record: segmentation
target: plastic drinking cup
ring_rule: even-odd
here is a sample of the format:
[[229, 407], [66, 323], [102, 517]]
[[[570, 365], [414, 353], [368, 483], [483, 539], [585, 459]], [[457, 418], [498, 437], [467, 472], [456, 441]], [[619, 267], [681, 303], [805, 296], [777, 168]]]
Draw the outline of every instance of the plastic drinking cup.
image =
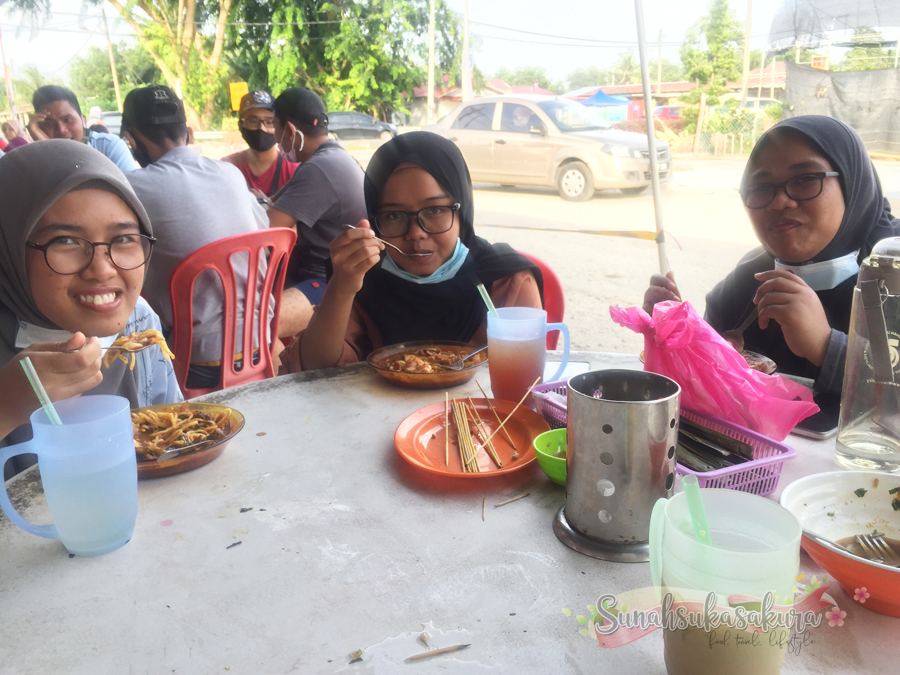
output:
[[0, 467], [10, 458], [25, 453], [37, 454], [44, 491], [54, 524], [42, 526], [33, 525], [20, 516], [11, 505], [5, 486], [0, 491], [0, 505], [11, 522], [27, 532], [43, 537], [60, 539], [70, 553], [84, 556], [102, 554], [119, 548], [132, 538], [137, 514], [137, 468], [129, 401], [123, 397], [99, 395], [68, 399], [55, 404], [63, 425], [52, 425], [42, 408], [31, 414], [33, 440], [0, 450]]
[[558, 370], [549, 381], [555, 381], [563, 372], [568, 362], [570, 343], [567, 326], [563, 323], [547, 323], [547, 313], [542, 309], [519, 307], [497, 308], [498, 317], [488, 314], [487, 334], [488, 340], [488, 361], [493, 395], [498, 399], [518, 402], [539, 376], [543, 375], [546, 353], [546, 334], [553, 330], [560, 330], [564, 338], [564, 347], [562, 361]]
[[[775, 604], [782, 605], [793, 599], [794, 577], [798, 573], [801, 532], [800, 524], [790, 512], [773, 501], [747, 493], [722, 489], [702, 489], [702, 494], [712, 545], [697, 541], [685, 493], [680, 493], [668, 500], [659, 499], [653, 511], [650, 528], [650, 564], [654, 586], [673, 593], [676, 599], [704, 601], [708, 593], [716, 592], [718, 604], [728, 608], [730, 596], [743, 595], [761, 599], [769, 592], [773, 593]], [[787, 628], [774, 628], [756, 636], [732, 629], [726, 640], [727, 626], [720, 626], [715, 637], [701, 628], [690, 627], [684, 630], [664, 630], [665, 658], [668, 675], [718, 673], [773, 675], [780, 672], [790, 632]]]

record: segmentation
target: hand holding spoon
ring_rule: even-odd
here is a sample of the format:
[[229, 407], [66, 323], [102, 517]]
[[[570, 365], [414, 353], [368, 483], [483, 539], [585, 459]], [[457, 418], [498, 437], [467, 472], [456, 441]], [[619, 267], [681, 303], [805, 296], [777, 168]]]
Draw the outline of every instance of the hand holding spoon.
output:
[[758, 318], [758, 306], [756, 306], [750, 314], [738, 328], [722, 332], [721, 336], [733, 346], [737, 352], [742, 352], [744, 347], [744, 341], [743, 334], [748, 327]]
[[[414, 258], [425, 257], [430, 254], [407, 253], [402, 250], [398, 247], [378, 237], [374, 237], [379, 241], [395, 250], [405, 257]], [[345, 227], [352, 229], [359, 229], [355, 226], [350, 224], [345, 224]]]

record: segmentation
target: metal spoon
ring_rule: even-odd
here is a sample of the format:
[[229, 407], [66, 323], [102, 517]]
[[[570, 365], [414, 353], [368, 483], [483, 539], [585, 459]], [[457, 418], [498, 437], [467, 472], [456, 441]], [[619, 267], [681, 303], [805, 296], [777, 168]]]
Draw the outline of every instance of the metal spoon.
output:
[[457, 361], [447, 364], [446, 367], [451, 370], [457, 371], [465, 368], [465, 362], [475, 355], [488, 349], [488, 345], [485, 345], [465, 355], [460, 357]]
[[[402, 255], [406, 257], [413, 258], [425, 257], [431, 254], [407, 253], [405, 252], [398, 247], [378, 237], [374, 237], [379, 241], [388, 246], [394, 249]], [[359, 229], [355, 226], [350, 224], [345, 224], [345, 227], [352, 229]]]
[[737, 352], [742, 352], [744, 347], [744, 341], [743, 334], [748, 327], [758, 318], [758, 306], [756, 306], [750, 314], [738, 328], [725, 331], [720, 335], [733, 346]]

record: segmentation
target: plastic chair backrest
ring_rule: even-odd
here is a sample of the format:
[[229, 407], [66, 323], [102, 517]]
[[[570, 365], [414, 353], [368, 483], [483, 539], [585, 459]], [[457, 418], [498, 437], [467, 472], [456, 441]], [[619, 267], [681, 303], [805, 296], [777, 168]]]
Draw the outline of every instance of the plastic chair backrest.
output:
[[[273, 341], [277, 333], [280, 305], [288, 257], [298, 236], [293, 230], [285, 228], [268, 228], [261, 230], [227, 237], [202, 247], [190, 255], [177, 266], [170, 279], [170, 296], [173, 314], [172, 349], [175, 355], [174, 367], [178, 383], [187, 399], [223, 389], [275, 376], [271, 353]], [[194, 286], [199, 275], [208, 270], [214, 271], [221, 281], [224, 298], [222, 366], [219, 387], [207, 389], [188, 388], [186, 384], [191, 358], [193, 325], [192, 304]], [[237, 335], [237, 280], [231, 261], [232, 257], [242, 252], [248, 254], [249, 262], [243, 316], [250, 319], [244, 321], [241, 336]], [[253, 320], [256, 308], [260, 308], [256, 343], [259, 347], [258, 363], [253, 363], [254, 338]], [[260, 255], [265, 256], [270, 248], [262, 290], [258, 296]], [[236, 342], [242, 346], [243, 362], [240, 370], [235, 369], [234, 358]], [[271, 323], [266, 320], [270, 298], [274, 298], [274, 316]]]
[[[544, 310], [546, 310], [548, 323], [558, 323], [564, 321], [565, 301], [562, 286], [558, 277], [548, 265], [540, 259], [530, 254], [519, 251], [519, 253], [535, 264], [542, 271], [543, 281]], [[552, 331], [547, 333], [546, 348], [552, 350], [556, 349], [560, 333], [559, 331]]]

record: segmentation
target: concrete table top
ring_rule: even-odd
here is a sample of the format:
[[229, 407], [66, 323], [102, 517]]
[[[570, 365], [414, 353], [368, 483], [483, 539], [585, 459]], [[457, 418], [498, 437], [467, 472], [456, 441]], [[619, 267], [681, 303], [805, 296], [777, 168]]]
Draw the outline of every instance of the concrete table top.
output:
[[[0, 673], [227, 673], [264, 674], [287, 673], [665, 673], [660, 632], [617, 649], [601, 649], [576, 621], [602, 595], [650, 586], [649, 565], [604, 562], [580, 555], [561, 544], [552, 533], [552, 519], [565, 500], [565, 489], [549, 482], [536, 465], [493, 479], [442, 478], [425, 473], [404, 461], [393, 447], [393, 432], [406, 415], [443, 398], [445, 392], [395, 389], [364, 364], [276, 378], [207, 396], [202, 400], [230, 405], [245, 414], [246, 426], [218, 459], [191, 472], [139, 482], [139, 513], [133, 541], [118, 550], [98, 557], [69, 557], [60, 542], [29, 536], [0, 515]], [[811, 629], [811, 644], [785, 658], [785, 673], [879, 673], [895, 667], [900, 653], [900, 622], [858, 606], [834, 584], [831, 593], [847, 613], [844, 627]], [[802, 475], [833, 470], [833, 442], [790, 438], [799, 455], [785, 466], [780, 488]], [[6, 484], [14, 504], [32, 523], [50, 522], [36, 469], [30, 469]], [[642, 368], [636, 356], [582, 352], [571, 356], [596, 368]], [[428, 649], [417, 639], [425, 631], [433, 648], [469, 643], [465, 650], [407, 664], [402, 659]], [[808, 577], [821, 571], [804, 553], [800, 561]], [[479, 395], [473, 382], [453, 390], [453, 395]], [[531, 496], [499, 508], [492, 505], [526, 492]], [[490, 378], [485, 367], [476, 377], [487, 388]], [[361, 648], [363, 660], [351, 663], [351, 654]], [[482, 499], [487, 499], [486, 519], [482, 521]]]

